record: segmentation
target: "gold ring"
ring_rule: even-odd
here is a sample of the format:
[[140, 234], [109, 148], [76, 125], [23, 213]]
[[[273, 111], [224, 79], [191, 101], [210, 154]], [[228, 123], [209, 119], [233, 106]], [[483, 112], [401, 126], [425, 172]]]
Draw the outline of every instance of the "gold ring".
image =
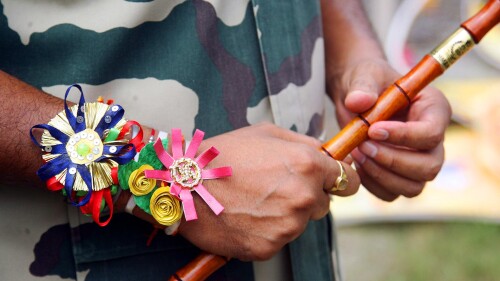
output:
[[336, 160], [340, 168], [340, 174], [337, 178], [335, 182], [335, 185], [331, 188], [330, 192], [341, 191], [347, 189], [348, 185], [348, 181], [346, 173], [344, 168], [340, 161], [338, 161]]

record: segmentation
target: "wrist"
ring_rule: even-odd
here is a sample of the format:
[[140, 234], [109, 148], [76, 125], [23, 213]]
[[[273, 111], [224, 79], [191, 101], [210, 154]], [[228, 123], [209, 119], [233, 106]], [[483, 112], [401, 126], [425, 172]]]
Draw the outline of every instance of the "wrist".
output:
[[384, 51], [372, 28], [367, 16], [360, 1], [330, 1], [326, 0], [321, 3], [322, 13], [322, 21], [325, 44], [326, 79], [328, 80], [339, 76], [352, 66], [362, 61], [369, 59], [385, 59]]

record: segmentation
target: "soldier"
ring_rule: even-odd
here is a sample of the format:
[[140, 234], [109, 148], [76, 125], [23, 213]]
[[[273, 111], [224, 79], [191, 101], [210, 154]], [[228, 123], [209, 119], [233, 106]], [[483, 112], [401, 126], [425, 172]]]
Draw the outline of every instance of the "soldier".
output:
[[[324, 137], [324, 97], [329, 96], [335, 104], [339, 125], [343, 125], [356, 113], [366, 110], [374, 103], [381, 90], [399, 76], [388, 64], [358, 1], [200, 1], [99, 1], [94, 3], [49, 1], [32, 2], [5, 0], [0, 6], [0, 84], [0, 142], [5, 147], [0, 161], [2, 245], [1, 249], [0, 280], [57, 280], [56, 276], [81, 280], [163, 280], [198, 254], [200, 249], [234, 258], [212, 278], [219, 280], [305, 280], [338, 280], [338, 265], [331, 259], [335, 249], [329, 212], [330, 191], [341, 171], [337, 163], [318, 152], [319, 138]], [[73, 83], [81, 84], [89, 101], [103, 95], [124, 106], [128, 118], [163, 132], [178, 126], [188, 133], [198, 128], [208, 133], [205, 145], [214, 145], [222, 152], [215, 162], [233, 166], [234, 174], [228, 181], [207, 182], [207, 188], [227, 209], [217, 217], [202, 204], [198, 204], [199, 219], [195, 222], [182, 223], [177, 236], [158, 235], [149, 247], [145, 244], [151, 225], [127, 214], [117, 214], [106, 228], [100, 228], [63, 201], [59, 195], [35, 188], [43, 184], [34, 175], [41, 164], [39, 152], [30, 142], [28, 132], [32, 125], [46, 122], [61, 110], [63, 90]], [[360, 177], [365, 187], [383, 200], [391, 201], [401, 195], [411, 197], [420, 194], [425, 182], [436, 175], [443, 162], [443, 134], [450, 117], [449, 105], [441, 93], [428, 87], [399, 121], [380, 122], [370, 127], [369, 140], [352, 153], [358, 171], [344, 163], [349, 182], [347, 190], [332, 192], [341, 197], [357, 192]], [[268, 263], [250, 263], [273, 258]]]

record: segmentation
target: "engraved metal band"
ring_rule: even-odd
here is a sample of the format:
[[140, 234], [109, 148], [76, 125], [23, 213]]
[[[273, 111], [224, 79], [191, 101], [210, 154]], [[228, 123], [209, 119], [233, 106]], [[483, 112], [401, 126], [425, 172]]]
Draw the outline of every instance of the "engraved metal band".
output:
[[459, 28], [449, 37], [445, 40], [429, 54], [437, 61], [438, 61], [444, 70], [448, 68], [463, 55], [467, 53], [475, 44], [473, 39], [469, 32], [463, 28]]

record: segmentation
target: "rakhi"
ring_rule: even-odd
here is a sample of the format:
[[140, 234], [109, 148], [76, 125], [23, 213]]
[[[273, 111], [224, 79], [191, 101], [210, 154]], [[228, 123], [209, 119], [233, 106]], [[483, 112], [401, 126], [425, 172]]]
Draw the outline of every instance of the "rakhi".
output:
[[[37, 171], [37, 175], [46, 183], [48, 189], [52, 191], [62, 191], [70, 204], [80, 208], [82, 213], [90, 215], [99, 226], [106, 226], [113, 216], [113, 197], [121, 186], [121, 190], [129, 190], [129, 196], [140, 209], [146, 213], [146, 219], [159, 227], [167, 227], [166, 233], [174, 235], [184, 212], [186, 221], [198, 219], [191, 191], [197, 192], [217, 216], [225, 209], [208, 191], [202, 184], [203, 180], [227, 177], [233, 173], [230, 167], [222, 167], [210, 169], [203, 169], [220, 153], [213, 146], [194, 158], [204, 136], [202, 131], [197, 129], [187, 150], [183, 153], [183, 138], [180, 129], [172, 129], [172, 157], [167, 152], [168, 140], [158, 138], [156, 142], [144, 146], [142, 128], [138, 122], [123, 120], [124, 110], [121, 106], [102, 102], [86, 103], [81, 86], [74, 84], [67, 89], [64, 98], [64, 110], [47, 123], [33, 126], [30, 131], [31, 140], [42, 149], [45, 164]], [[72, 88], [79, 89], [80, 96], [79, 103], [69, 108], [67, 99]], [[104, 222], [99, 219], [106, 204], [109, 210], [109, 216]], [[33, 133], [34, 129], [43, 129], [41, 140], [37, 140]], [[138, 129], [136, 134], [131, 133], [134, 128]]]
[[[69, 203], [77, 207], [85, 214], [89, 214], [98, 225], [105, 226], [111, 220], [113, 209], [112, 191], [116, 191], [117, 187], [113, 185], [112, 173], [116, 171], [119, 164], [124, 164], [133, 159], [136, 153], [136, 147], [142, 147], [142, 129], [137, 122], [123, 120], [124, 110], [120, 105], [108, 104], [98, 102], [86, 103], [82, 89], [79, 85], [74, 84], [67, 89], [64, 99], [64, 110], [58, 114], [46, 124], [34, 125], [29, 132], [33, 142], [40, 147], [43, 153], [42, 157], [45, 163], [36, 173], [46, 184], [48, 189], [52, 191], [62, 191], [66, 196]], [[68, 107], [67, 98], [72, 88], [79, 89], [80, 97], [78, 104]], [[103, 209], [103, 203], [109, 207], [109, 216], [107, 220], [100, 222], [100, 214]], [[40, 142], [33, 135], [33, 129], [44, 129]], [[138, 133], [130, 140], [126, 137], [134, 127], [138, 127]]]
[[[160, 180], [170, 183], [170, 189], [169, 193], [181, 199], [186, 221], [198, 219], [191, 192], [195, 191], [207, 204], [216, 215], [220, 214], [224, 208], [208, 191], [203, 185], [203, 180], [213, 179], [231, 176], [232, 172], [231, 167], [227, 166], [209, 169], [203, 169], [220, 153], [215, 147], [211, 147], [196, 157], [196, 153], [203, 139], [204, 131], [196, 130], [190, 143], [185, 152], [183, 150], [182, 134], [180, 129], [172, 129], [172, 156], [165, 150], [160, 140], [155, 141], [154, 148], [159, 159], [167, 170], [154, 170], [144, 171], [147, 178]], [[162, 195], [159, 192], [158, 196]]]
[[[206, 189], [202, 184], [203, 180], [219, 178], [230, 176], [232, 172], [231, 167], [222, 167], [210, 169], [204, 169], [219, 153], [213, 146], [195, 158], [196, 153], [201, 143], [204, 133], [197, 129], [185, 153], [183, 151], [183, 137], [180, 129], [173, 129], [171, 134], [172, 144], [172, 157], [167, 151], [169, 142], [167, 138], [163, 139], [158, 138], [153, 145], [152, 141], [139, 151], [136, 160], [119, 166], [116, 178], [123, 190], [117, 201], [118, 208], [140, 217], [152, 223], [158, 229], [164, 229], [166, 234], [175, 236], [184, 212], [186, 221], [197, 219], [197, 216], [191, 191], [196, 191], [209, 206], [217, 216], [225, 209]], [[155, 230], [148, 241], [148, 244], [156, 232]]]

